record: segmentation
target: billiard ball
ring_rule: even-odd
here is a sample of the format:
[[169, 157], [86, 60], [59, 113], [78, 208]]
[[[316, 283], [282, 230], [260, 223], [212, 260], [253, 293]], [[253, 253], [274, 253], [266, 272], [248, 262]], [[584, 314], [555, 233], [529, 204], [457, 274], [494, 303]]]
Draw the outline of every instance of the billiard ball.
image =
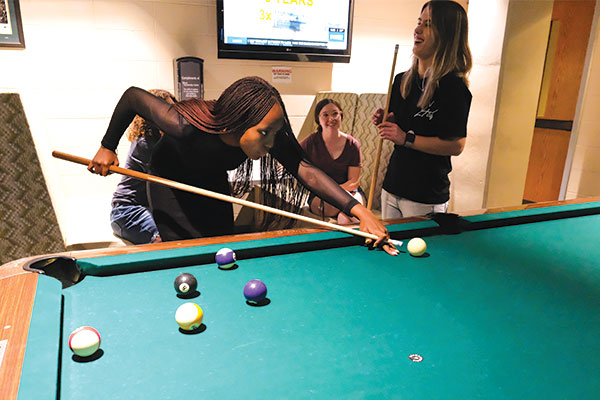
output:
[[180, 305], [176, 311], [175, 315], [175, 319], [177, 323], [183, 330], [190, 331], [194, 330], [200, 327], [202, 323], [203, 317], [203, 311], [197, 304], [190, 302]]
[[425, 252], [427, 248], [426, 242], [421, 238], [413, 238], [408, 242], [407, 247], [408, 252], [413, 256], [418, 257], [422, 256]]
[[95, 329], [89, 326], [82, 326], [71, 333], [69, 337], [69, 346], [75, 355], [82, 357], [87, 357], [92, 355], [99, 349], [101, 338], [99, 332]]
[[182, 273], [175, 279], [174, 284], [175, 289], [177, 293], [183, 295], [195, 292], [197, 289], [197, 280], [192, 274], [188, 273]]
[[235, 264], [236, 260], [236, 256], [234, 251], [228, 248], [222, 248], [217, 252], [215, 257], [216, 261], [220, 268], [224, 269], [228, 269], [232, 268]]
[[267, 293], [267, 289], [265, 284], [261, 281], [257, 279], [254, 279], [247, 282], [245, 286], [243, 291], [244, 295], [248, 302], [253, 303], [259, 303], [265, 300]]

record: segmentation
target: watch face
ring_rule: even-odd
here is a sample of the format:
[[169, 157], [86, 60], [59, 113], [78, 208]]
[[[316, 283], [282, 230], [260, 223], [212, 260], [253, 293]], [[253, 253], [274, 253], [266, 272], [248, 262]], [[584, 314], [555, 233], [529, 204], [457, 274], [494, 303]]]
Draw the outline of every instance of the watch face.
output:
[[414, 143], [415, 138], [415, 134], [411, 131], [408, 131], [406, 135], [406, 142], [413, 143]]

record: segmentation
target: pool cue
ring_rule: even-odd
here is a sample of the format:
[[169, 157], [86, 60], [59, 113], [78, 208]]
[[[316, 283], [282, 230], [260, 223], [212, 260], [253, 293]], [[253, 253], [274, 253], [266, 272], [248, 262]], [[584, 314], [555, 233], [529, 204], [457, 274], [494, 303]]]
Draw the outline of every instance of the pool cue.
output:
[[[290, 218], [306, 222], [370, 239], [377, 240], [377, 236], [373, 234], [316, 219], [297, 214], [241, 199], [178, 182], [148, 174], [116, 166], [109, 166], [110, 171], [120, 174], [170, 187], [176, 189], [228, 202], [233, 203]], [[87, 166], [91, 163], [91, 160], [81, 157], [57, 151], [52, 152], [53, 157]], [[400, 240], [387, 239], [389, 243], [399, 247], [403, 244]]]
[[[373, 200], [380, 160], [382, 149], [383, 139], [380, 138], [379, 140], [375, 158], [375, 162], [373, 170], [373, 174], [371, 180], [367, 205], [367, 209], [371, 211]], [[390, 76], [385, 108], [383, 117], [382, 122], [386, 121], [389, 106], [394, 76], [396, 62], [399, 46], [397, 43], [395, 46], [392, 66]]]

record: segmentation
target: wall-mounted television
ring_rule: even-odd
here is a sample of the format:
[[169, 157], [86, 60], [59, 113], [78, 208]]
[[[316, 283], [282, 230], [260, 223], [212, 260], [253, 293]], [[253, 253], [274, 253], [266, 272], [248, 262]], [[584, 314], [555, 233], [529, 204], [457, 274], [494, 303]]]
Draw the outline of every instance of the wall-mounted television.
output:
[[352, 24], [354, 0], [217, 0], [218, 58], [332, 62], [349, 62], [351, 53]]

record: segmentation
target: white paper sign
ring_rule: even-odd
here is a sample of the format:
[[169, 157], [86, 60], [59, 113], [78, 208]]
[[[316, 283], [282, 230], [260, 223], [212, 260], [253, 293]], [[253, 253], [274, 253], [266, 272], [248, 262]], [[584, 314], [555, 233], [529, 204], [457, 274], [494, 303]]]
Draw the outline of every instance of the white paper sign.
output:
[[292, 81], [292, 67], [272, 67], [272, 81], [278, 83], [291, 83]]

